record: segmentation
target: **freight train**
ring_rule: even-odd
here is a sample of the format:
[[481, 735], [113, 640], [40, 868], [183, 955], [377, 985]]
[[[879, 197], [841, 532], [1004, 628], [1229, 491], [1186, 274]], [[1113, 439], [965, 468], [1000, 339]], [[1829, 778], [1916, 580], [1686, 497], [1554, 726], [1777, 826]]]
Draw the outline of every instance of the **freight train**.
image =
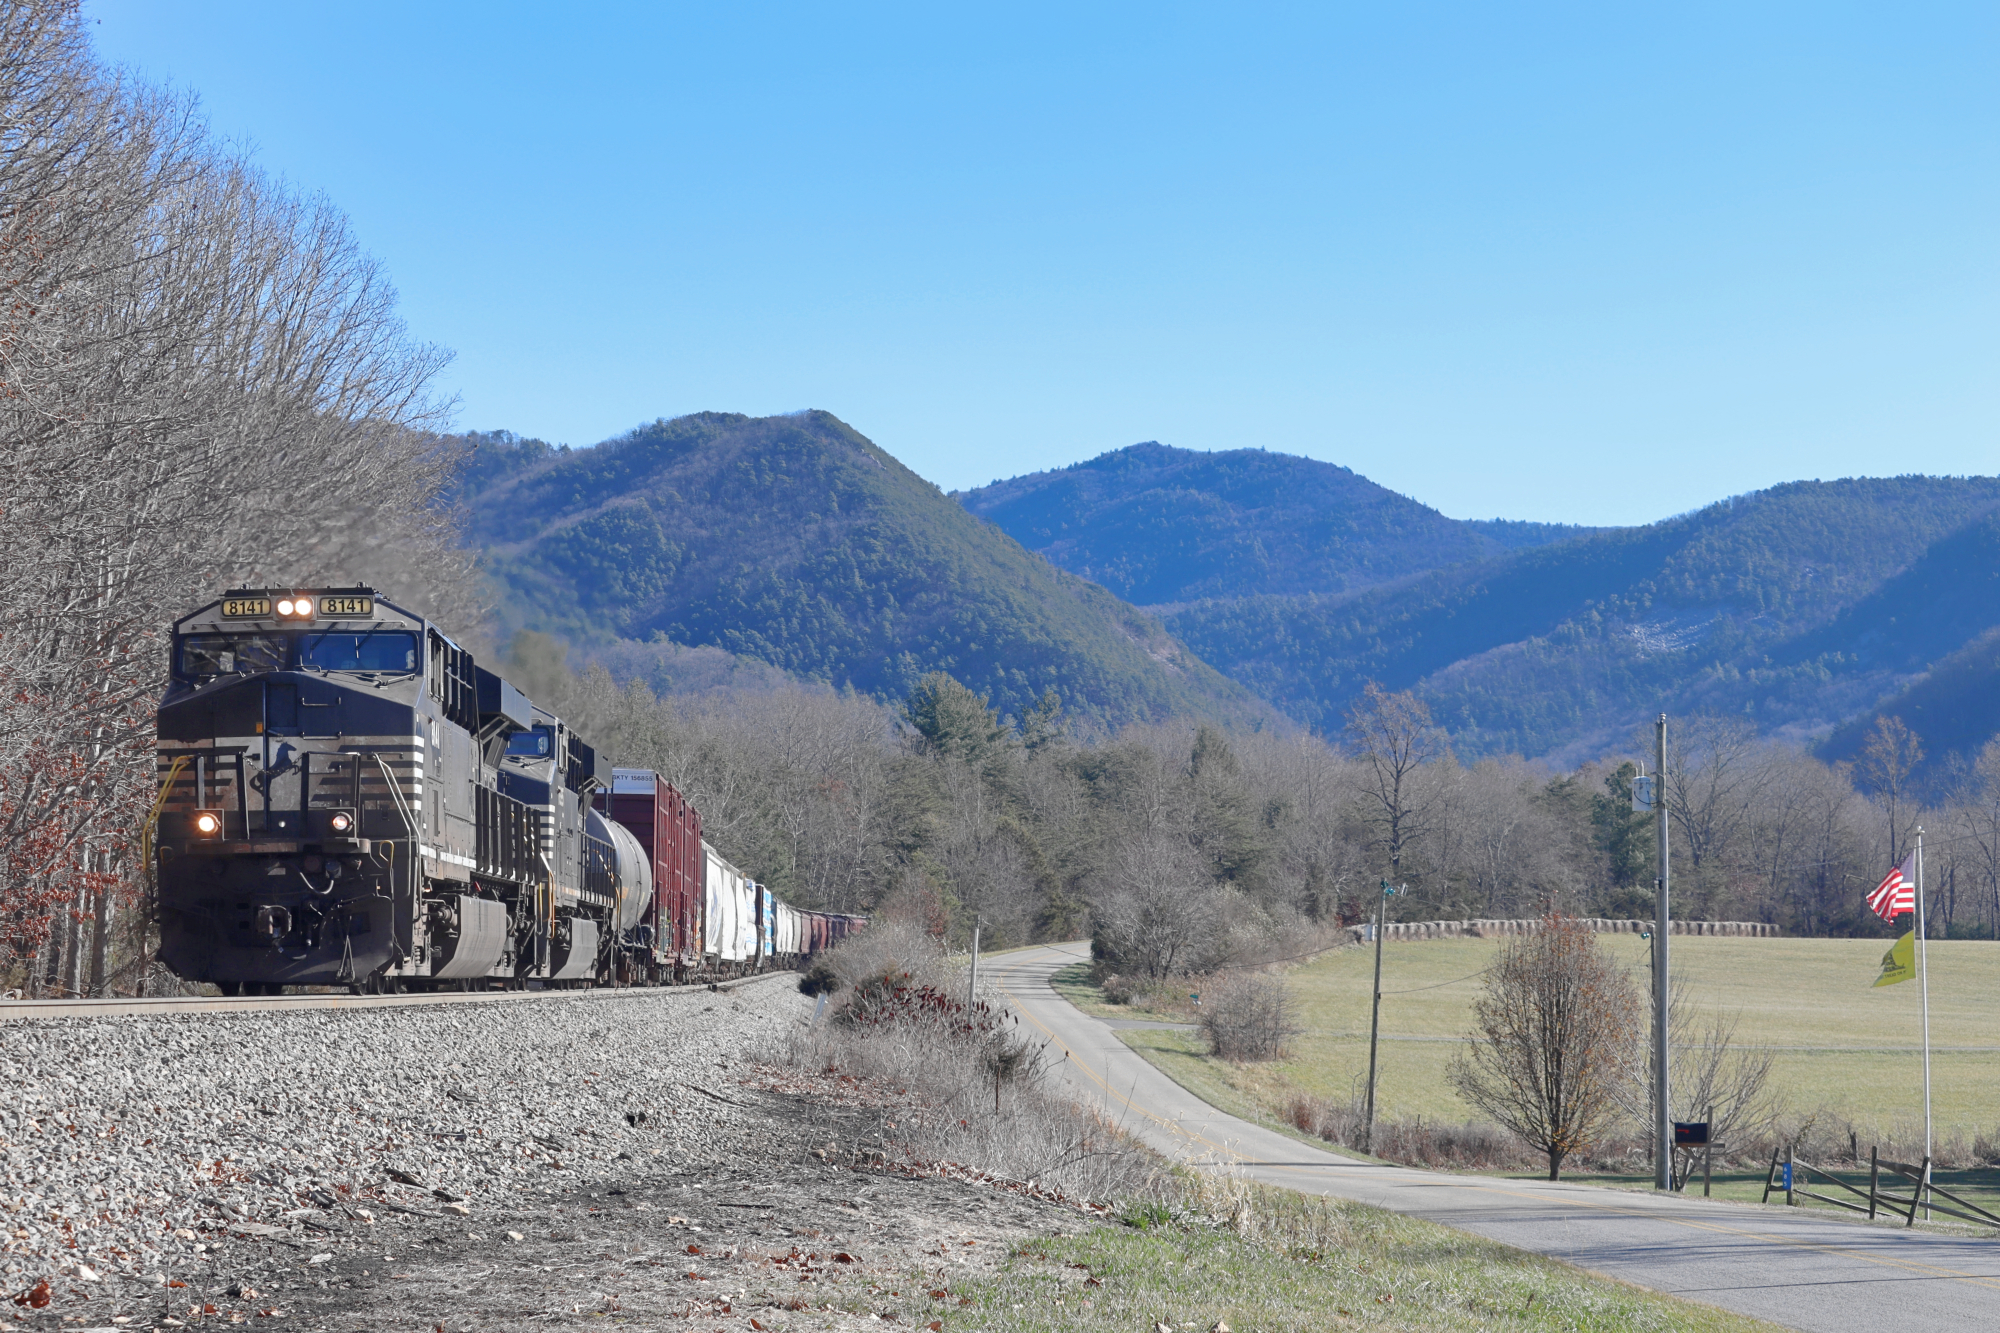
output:
[[368, 587], [295, 590], [236, 589], [174, 623], [170, 682], [158, 710], [158, 796], [147, 822], [148, 855], [156, 872], [160, 960], [186, 980], [215, 983], [225, 994], [275, 994], [290, 986], [346, 986], [357, 992], [683, 982], [793, 966], [862, 926], [865, 918], [801, 910], [781, 901], [702, 840], [700, 812], [654, 772], [604, 766], [593, 746], [435, 626]]

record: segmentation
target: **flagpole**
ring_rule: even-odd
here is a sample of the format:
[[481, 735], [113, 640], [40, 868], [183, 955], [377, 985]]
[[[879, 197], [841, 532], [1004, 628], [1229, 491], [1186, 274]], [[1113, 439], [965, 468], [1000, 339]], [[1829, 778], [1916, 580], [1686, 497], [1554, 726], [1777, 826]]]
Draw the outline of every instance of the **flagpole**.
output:
[[1925, 1162], [1932, 1157], [1933, 1134], [1931, 1079], [1931, 1052], [1928, 995], [1928, 977], [1925, 920], [1923, 849], [1923, 830], [1920, 825], [1916, 831], [1916, 934], [1922, 1006], [1924, 1117], [1925, 1131]]

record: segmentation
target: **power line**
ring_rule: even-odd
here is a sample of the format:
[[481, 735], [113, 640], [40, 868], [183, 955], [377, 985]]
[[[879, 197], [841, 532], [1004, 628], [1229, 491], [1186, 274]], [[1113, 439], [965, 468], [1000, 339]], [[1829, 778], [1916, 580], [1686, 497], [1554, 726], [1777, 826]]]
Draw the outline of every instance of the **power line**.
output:
[[1492, 970], [1491, 966], [1474, 973], [1454, 980], [1422, 987], [1382, 992], [1386, 995], [1392, 995], [1414, 993], [1435, 989], [1457, 984], [1464, 981], [1471, 980], [1484, 975]]

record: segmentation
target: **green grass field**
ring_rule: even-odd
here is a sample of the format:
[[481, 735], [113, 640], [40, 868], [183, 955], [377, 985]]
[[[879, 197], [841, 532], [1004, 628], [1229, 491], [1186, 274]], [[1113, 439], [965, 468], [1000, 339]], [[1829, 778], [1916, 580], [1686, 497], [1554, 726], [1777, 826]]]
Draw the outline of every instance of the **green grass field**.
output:
[[[1699, 1005], [1738, 1013], [1740, 1044], [1775, 1048], [1775, 1082], [1795, 1114], [1822, 1112], [1869, 1134], [1905, 1141], [1921, 1121], [1919, 984], [1871, 989], [1886, 943], [1876, 941], [1678, 937], [1673, 940], [1673, 969], [1688, 976]], [[1443, 1077], [1455, 1043], [1469, 1032], [1484, 970], [1503, 943], [1494, 939], [1387, 942], [1384, 953], [1379, 1105], [1388, 1116], [1465, 1119], [1473, 1115]], [[1939, 1130], [1966, 1133], [2000, 1127], [2000, 942], [1956, 941], [1930, 944], [1934, 1109]], [[1244, 1073], [1248, 1092], [1261, 1080], [1342, 1100], [1365, 1074], [1373, 957], [1365, 947], [1325, 955], [1288, 973], [1304, 1029], [1288, 1060]], [[1634, 936], [1599, 937], [1644, 982], [1648, 945]]]
[[[1878, 1142], [1886, 1155], [1913, 1160], [1921, 1155], [1920, 991], [1916, 983], [1872, 989], [1886, 941], [1675, 937], [1672, 966], [1690, 979], [1698, 1005], [1737, 1013], [1739, 1043], [1774, 1048], [1774, 1083], [1793, 1123], [1815, 1116], [1824, 1128], [1854, 1125], [1863, 1157]], [[1365, 1081], [1373, 954], [1351, 947], [1287, 970], [1303, 1029], [1286, 1060], [1237, 1066], [1208, 1056], [1198, 1033], [1167, 1030], [1127, 1030], [1123, 1039], [1177, 1081], [1227, 1111], [1280, 1128], [1292, 1098], [1303, 1093], [1344, 1101]], [[1460, 1121], [1481, 1118], [1457, 1096], [1446, 1078], [1446, 1064], [1470, 1028], [1485, 969], [1503, 940], [1390, 941], [1385, 947], [1378, 1103], [1385, 1118]], [[1954, 940], [1930, 945], [1934, 1108], [1939, 1139], [1969, 1141], [1980, 1132], [2000, 1137], [2000, 943]], [[1188, 1020], [1194, 1012], [1184, 997], [1138, 1009], [1105, 1004], [1081, 966], [1058, 976], [1057, 990], [1098, 1015]], [[1988, 1208], [2000, 1201], [2000, 1171], [1941, 1172], [1940, 1184], [1967, 1191]], [[1720, 1197], [1757, 1199], [1762, 1194], [1762, 1171], [1718, 1171], [1713, 1188]], [[1599, 937], [1644, 983], [1648, 945], [1634, 936]], [[1646, 1186], [1650, 1178], [1597, 1176], [1600, 1183]]]

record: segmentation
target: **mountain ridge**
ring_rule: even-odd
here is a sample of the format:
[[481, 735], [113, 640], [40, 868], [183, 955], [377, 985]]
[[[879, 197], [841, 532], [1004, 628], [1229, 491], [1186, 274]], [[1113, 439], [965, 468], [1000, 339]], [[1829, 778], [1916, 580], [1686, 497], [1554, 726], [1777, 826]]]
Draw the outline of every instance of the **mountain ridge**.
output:
[[[1368, 681], [1424, 697], [1465, 757], [1506, 752], [1576, 762], [1621, 748], [1634, 725], [1656, 713], [1727, 712], [1842, 759], [1875, 717], [1907, 714], [1939, 763], [1957, 763], [2000, 728], [2000, 611], [2000, 478], [1914, 476], [1790, 482], [1638, 527], [1572, 530], [1559, 525], [1453, 520], [1338, 466], [1252, 449], [1205, 455], [1151, 443], [948, 496], [836, 418], [816, 412], [769, 419], [711, 412], [649, 424], [591, 449], [566, 451], [500, 434], [482, 436], [467, 473], [475, 542], [504, 591], [497, 627], [554, 630], [618, 663], [646, 663], [648, 642], [678, 644], [892, 699], [926, 670], [947, 670], [1018, 717], [1052, 685], [1074, 712], [1103, 727], [1185, 713], [1253, 727], [1291, 722], [1331, 734]], [[680, 656], [661, 679], [718, 678], [726, 665]], [[1140, 596], [1167, 597], [1141, 608], [1061, 560]]]
[[1456, 521], [1337, 464], [1259, 449], [1200, 452], [1145, 441], [1061, 468], [994, 482], [953, 497], [1054, 564], [1101, 584], [1135, 604], [1151, 606], [1219, 596], [1353, 591], [1429, 569], [1490, 559], [1522, 547], [1598, 530], [1505, 520]]
[[694, 647], [713, 646], [829, 685], [898, 698], [926, 672], [943, 670], [1020, 716], [1051, 688], [1074, 715], [1108, 726], [1184, 713], [1245, 725], [1282, 724], [1275, 711], [1186, 651], [1154, 618], [1027, 552], [837, 418], [818, 411], [763, 418], [711, 412], [657, 421], [589, 449], [564, 451], [498, 434], [481, 436], [460, 497], [469, 516], [468, 537], [505, 593], [495, 617], [498, 634], [528, 627], [601, 647], [656, 638]]

